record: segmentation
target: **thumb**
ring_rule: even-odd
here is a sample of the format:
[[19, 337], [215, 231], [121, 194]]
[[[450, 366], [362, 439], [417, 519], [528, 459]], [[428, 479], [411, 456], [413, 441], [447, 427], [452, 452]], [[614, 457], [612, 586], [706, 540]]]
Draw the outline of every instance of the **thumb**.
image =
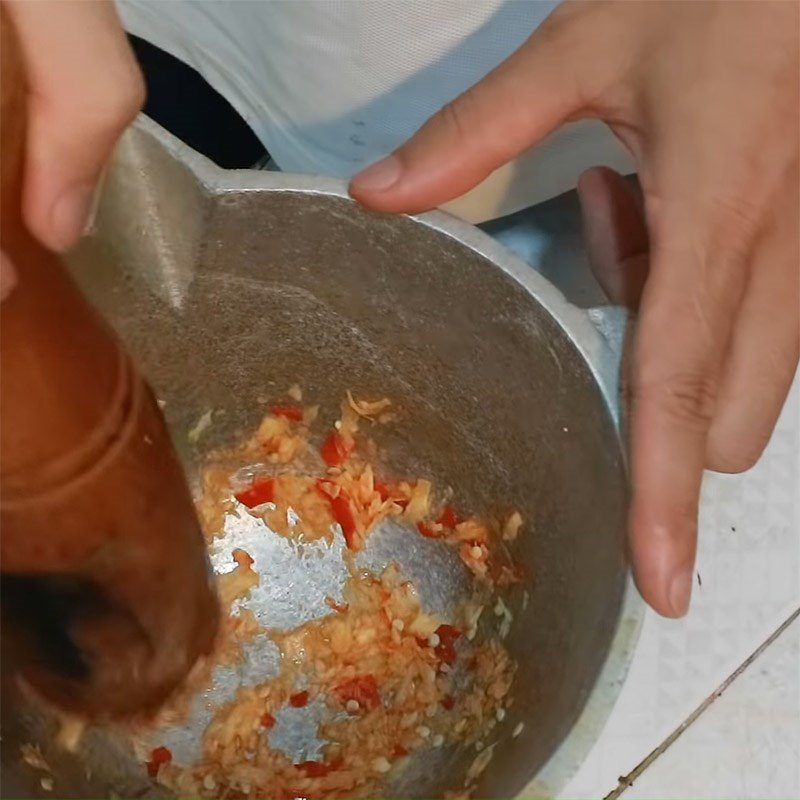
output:
[[482, 80], [450, 103], [426, 122], [412, 138], [393, 153], [355, 176], [350, 183], [350, 193], [356, 200], [373, 209], [386, 212], [417, 212], [435, 207], [470, 190], [496, 169], [538, 142], [581, 109], [581, 94], [576, 76], [576, 66], [583, 61], [576, 49], [585, 46], [570, 35], [567, 44], [563, 40], [568, 25], [551, 26], [547, 22], [525, 44]]
[[63, 250], [74, 244], [84, 230], [98, 178], [121, 133], [138, 112], [144, 99], [144, 83], [119, 22], [113, 3], [106, 0], [83, 2], [79, 0], [4, 0], [21, 46], [28, 87], [26, 154], [22, 203], [24, 219], [31, 232], [50, 249]]

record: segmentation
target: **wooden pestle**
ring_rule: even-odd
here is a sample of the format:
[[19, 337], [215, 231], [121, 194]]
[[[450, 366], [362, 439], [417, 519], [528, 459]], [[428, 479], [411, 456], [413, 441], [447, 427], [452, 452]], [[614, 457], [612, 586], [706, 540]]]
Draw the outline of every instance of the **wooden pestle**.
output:
[[57, 258], [27, 232], [20, 211], [24, 153], [26, 91], [24, 68], [12, 23], [0, 6], [1, 167], [0, 246], [18, 274], [18, 284], [0, 306], [0, 525], [0, 558], [3, 625], [3, 670], [13, 665], [37, 691], [60, 706], [93, 718], [125, 715], [156, 707], [187, 673], [199, 656], [211, 650], [219, 613], [202, 536], [188, 489], [155, 398], [117, 339], [77, 289]]

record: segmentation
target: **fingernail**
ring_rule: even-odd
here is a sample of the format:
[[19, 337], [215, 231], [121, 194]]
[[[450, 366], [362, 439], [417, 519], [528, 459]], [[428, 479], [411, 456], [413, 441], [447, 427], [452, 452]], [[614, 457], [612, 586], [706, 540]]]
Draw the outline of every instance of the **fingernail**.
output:
[[94, 198], [94, 184], [81, 184], [67, 189], [54, 203], [51, 213], [51, 243], [56, 250], [64, 250], [72, 246], [80, 237], [85, 229]]
[[690, 569], [689, 571], [681, 572], [674, 576], [670, 585], [669, 592], [669, 600], [673, 613], [677, 618], [685, 615], [688, 610], [690, 601], [692, 586], [692, 573]]
[[370, 166], [355, 176], [352, 180], [352, 187], [358, 190], [375, 191], [384, 191], [392, 187], [398, 180], [402, 171], [402, 166], [399, 158], [393, 154]]

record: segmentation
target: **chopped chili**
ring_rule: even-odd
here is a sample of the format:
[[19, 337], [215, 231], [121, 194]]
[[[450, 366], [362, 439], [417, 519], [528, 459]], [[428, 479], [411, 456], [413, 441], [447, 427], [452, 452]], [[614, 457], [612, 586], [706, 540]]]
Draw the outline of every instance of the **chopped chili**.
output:
[[297, 406], [291, 405], [273, 405], [270, 410], [274, 416], [283, 417], [292, 421], [300, 422], [303, 418], [303, 409]]
[[353, 550], [358, 549], [356, 536], [357, 530], [356, 521], [349, 498], [342, 490], [336, 498], [331, 498], [330, 503], [333, 511], [334, 517], [341, 527], [348, 549]]
[[267, 502], [271, 502], [274, 497], [274, 484], [275, 482], [273, 478], [263, 478], [254, 481], [251, 487], [234, 495], [237, 500], [249, 508], [252, 508]]
[[459, 524], [459, 519], [453, 507], [448, 505], [444, 507], [437, 521], [441, 525], [452, 530]]
[[333, 693], [343, 704], [350, 700], [355, 700], [364, 710], [371, 710], [378, 707], [381, 703], [381, 698], [377, 682], [374, 676], [369, 673], [348, 678], [333, 689]]
[[358, 549], [357, 526], [355, 515], [349, 497], [341, 486], [336, 497], [332, 492], [334, 486], [331, 482], [323, 480], [317, 480], [315, 487], [329, 502], [335, 521], [341, 526], [347, 547], [352, 550]]
[[444, 695], [441, 699], [440, 704], [447, 710], [452, 710], [455, 704], [455, 699], [450, 695]]
[[331, 772], [340, 769], [344, 764], [343, 758], [338, 757], [329, 762], [307, 761], [295, 765], [296, 768], [303, 771], [307, 776], [313, 778], [326, 776]]
[[356, 519], [350, 502], [350, 498], [343, 492], [339, 492], [339, 497], [331, 497], [331, 507], [333, 510], [333, 515], [338, 523], [342, 526], [342, 531], [348, 547], [353, 550], [353, 540], [356, 529]]
[[150, 760], [146, 763], [148, 774], [151, 778], [156, 778], [161, 766], [172, 761], [172, 754], [170, 750], [163, 746], [159, 746], [151, 752]]
[[266, 712], [260, 717], [260, 723], [263, 728], [269, 729], [273, 727], [276, 723], [276, 719], [270, 713]]
[[321, 455], [326, 464], [330, 466], [338, 466], [346, 461], [353, 449], [353, 443], [347, 443], [340, 433], [333, 431], [326, 438], [321, 448]]
[[404, 757], [408, 755], [409, 751], [403, 746], [399, 744], [396, 744], [393, 749], [393, 757], [398, 758]]
[[421, 535], [427, 538], [439, 538], [439, 535], [433, 528], [429, 523], [419, 522], [417, 524], [417, 528]]
[[439, 660], [449, 665], [455, 663], [457, 656], [454, 644], [461, 634], [459, 630], [453, 626], [447, 624], [443, 624], [438, 627], [435, 632], [439, 638], [439, 644], [433, 649]]
[[388, 485], [382, 482], [374, 481], [374, 489], [379, 495], [382, 501], [386, 501], [390, 498], [391, 491]]
[[308, 702], [309, 698], [309, 692], [304, 690], [290, 695], [289, 699], [289, 703], [292, 707], [299, 708], [306, 706]]

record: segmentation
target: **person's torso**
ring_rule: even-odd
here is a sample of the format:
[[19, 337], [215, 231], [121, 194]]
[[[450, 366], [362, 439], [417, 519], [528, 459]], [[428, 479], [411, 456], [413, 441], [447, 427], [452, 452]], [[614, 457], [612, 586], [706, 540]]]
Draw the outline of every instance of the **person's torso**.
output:
[[[526, 0], [179, 0], [117, 0], [125, 28], [195, 67], [247, 121], [282, 170], [347, 177], [395, 149], [446, 103], [471, 86], [518, 48], [558, 3]], [[630, 160], [608, 130], [596, 122], [582, 122], [568, 126], [531, 153], [495, 173], [472, 192], [447, 207], [472, 222], [499, 216], [571, 189], [581, 170], [600, 163], [630, 172]]]

